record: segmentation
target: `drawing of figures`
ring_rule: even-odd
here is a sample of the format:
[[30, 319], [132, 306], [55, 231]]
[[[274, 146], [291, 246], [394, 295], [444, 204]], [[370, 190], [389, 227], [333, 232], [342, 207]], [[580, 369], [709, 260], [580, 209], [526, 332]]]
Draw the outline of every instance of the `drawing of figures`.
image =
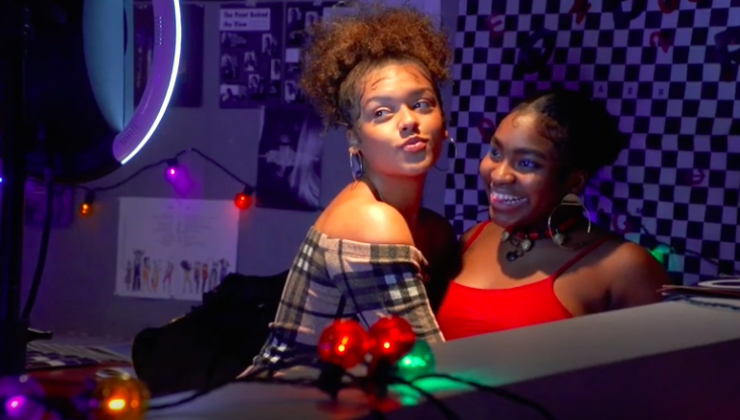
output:
[[141, 260], [144, 252], [140, 250], [134, 250], [134, 270], [132, 286], [132, 290], [141, 290]]
[[209, 274], [209, 286], [208, 284], [209, 291], [214, 289], [218, 284], [218, 262], [214, 261], [211, 266]]
[[171, 287], [174, 265], [172, 261], [168, 259], [167, 263], [164, 276], [163, 278], [162, 285], [164, 291], [169, 294], [171, 293]]
[[183, 289], [183, 293], [190, 293], [192, 288], [192, 281], [190, 275], [192, 267], [189, 261], [183, 260], [181, 263], [181, 267], [183, 270], [184, 274]]
[[229, 265], [230, 265], [228, 260], [226, 259], [221, 259], [220, 261], [221, 265], [219, 279], [218, 283], [219, 285], [228, 274]]
[[132, 272], [133, 270], [132, 263], [129, 259], [127, 262], [125, 280], [125, 284], [126, 290], [131, 290], [132, 280]]
[[161, 261], [159, 260], [153, 260], [153, 273], [151, 283], [153, 292], [157, 292], [160, 276], [160, 265]]
[[200, 287], [201, 269], [201, 263], [197, 260], [194, 264], [194, 276], [195, 292], [197, 293], [199, 290], [201, 286]]
[[142, 282], [144, 291], [149, 291], [151, 286], [150, 285], [150, 269], [151, 271], [150, 262], [150, 258], [145, 256], [144, 261], [142, 273]]
[[201, 293], [205, 293], [206, 291], [207, 284], [208, 278], [208, 273], [209, 273], [208, 269], [210, 261], [210, 259], [208, 260], [209, 262], [208, 263], [204, 262], [201, 268], [202, 268], [202, 273], [201, 271], [202, 279], [202, 284]]

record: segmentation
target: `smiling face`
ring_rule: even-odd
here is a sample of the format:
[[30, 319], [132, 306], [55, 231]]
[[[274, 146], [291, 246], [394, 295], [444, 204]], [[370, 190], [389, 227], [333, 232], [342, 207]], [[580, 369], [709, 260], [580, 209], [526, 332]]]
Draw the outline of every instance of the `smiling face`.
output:
[[489, 213], [493, 222], [504, 228], [534, 224], [546, 218], [567, 192], [577, 191], [570, 178], [565, 182], [560, 175], [561, 167], [556, 148], [552, 142], [538, 133], [535, 113], [517, 113], [510, 114], [502, 121], [491, 140], [491, 149], [481, 162], [479, 168], [490, 202]]
[[391, 176], [413, 177], [425, 174], [436, 161], [440, 154], [442, 144], [447, 135], [445, 128], [441, 107], [432, 81], [416, 63], [392, 62], [371, 70], [359, 80], [355, 114], [357, 123], [347, 131], [351, 154], [360, 152], [364, 160], [363, 169], [376, 173]]

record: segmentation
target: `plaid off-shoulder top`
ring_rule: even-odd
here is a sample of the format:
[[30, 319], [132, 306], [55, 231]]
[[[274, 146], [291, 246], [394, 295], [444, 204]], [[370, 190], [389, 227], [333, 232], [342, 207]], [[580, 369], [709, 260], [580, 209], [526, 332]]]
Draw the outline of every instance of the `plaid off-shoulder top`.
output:
[[311, 227], [294, 260], [285, 285], [275, 320], [270, 326], [270, 336], [259, 354], [253, 360], [253, 368], [264, 366], [273, 366], [289, 357], [315, 354], [318, 338], [324, 328], [336, 318], [356, 318], [366, 329], [382, 317], [392, 314], [399, 315], [410, 323], [418, 338], [430, 343], [445, 341], [432, 311], [424, 285], [427, 262], [419, 249], [408, 245], [372, 244], [332, 238]]

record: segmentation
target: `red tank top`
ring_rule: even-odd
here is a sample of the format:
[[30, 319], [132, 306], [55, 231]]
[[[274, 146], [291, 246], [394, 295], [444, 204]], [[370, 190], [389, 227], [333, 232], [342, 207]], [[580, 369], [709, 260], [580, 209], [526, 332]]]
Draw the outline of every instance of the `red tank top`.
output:
[[[574, 264], [609, 238], [605, 235], [582, 250], [547, 278], [533, 283], [506, 289], [484, 289], [468, 287], [452, 281], [449, 286], [445, 297], [437, 313], [437, 319], [441, 330], [447, 340], [566, 319], [574, 317], [562, 304], [555, 295], [553, 288], [554, 280]], [[479, 226], [464, 245], [463, 252], [475, 241], [489, 221]]]

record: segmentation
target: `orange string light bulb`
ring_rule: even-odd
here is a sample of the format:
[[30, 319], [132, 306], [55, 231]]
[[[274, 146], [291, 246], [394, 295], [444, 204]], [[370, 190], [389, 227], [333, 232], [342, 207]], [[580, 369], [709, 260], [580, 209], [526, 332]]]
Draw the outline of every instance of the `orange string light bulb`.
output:
[[117, 377], [104, 378], [98, 381], [93, 391], [91, 405], [94, 420], [139, 420], [143, 418], [150, 395], [149, 391], [142, 382], [128, 375], [124, 375]]

